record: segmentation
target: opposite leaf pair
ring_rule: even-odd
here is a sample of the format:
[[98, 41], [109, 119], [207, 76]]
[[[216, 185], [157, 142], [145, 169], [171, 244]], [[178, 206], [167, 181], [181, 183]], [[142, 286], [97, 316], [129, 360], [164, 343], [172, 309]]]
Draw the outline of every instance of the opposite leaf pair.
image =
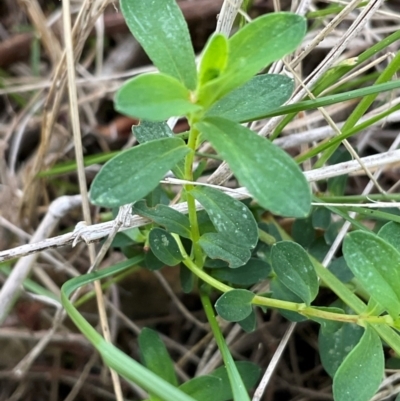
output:
[[[305, 35], [306, 25], [303, 17], [288, 13], [277, 13], [265, 15], [248, 24], [229, 39], [220, 34], [213, 35], [206, 46], [201, 59], [198, 73], [196, 69], [194, 54], [186, 24], [179, 8], [174, 0], [167, 0], [161, 5], [155, 2], [123, 1], [121, 5], [127, 23], [131, 31], [161, 74], [144, 74], [129, 81], [118, 91], [116, 98], [116, 108], [123, 113], [143, 119], [160, 121], [172, 116], [188, 115], [204, 109], [202, 114], [214, 104], [233, 90], [242, 86], [263, 68], [296, 49]], [[281, 76], [282, 89], [292, 84], [289, 79]], [[259, 102], [252, 101], [253, 106]]]
[[[90, 195], [93, 204], [111, 207], [116, 207], [139, 200], [152, 190], [169, 170], [179, 171], [178, 177], [191, 181], [192, 177], [187, 161], [192, 160], [192, 153], [203, 140], [208, 140], [228, 164], [242, 185], [246, 186], [251, 194], [260, 205], [276, 214], [303, 218], [309, 213], [311, 200], [308, 184], [295, 162], [283, 151], [237, 122], [253, 120], [267, 111], [278, 107], [289, 98], [294, 84], [288, 77], [277, 75], [262, 75], [254, 77], [261, 69], [292, 51], [300, 44], [305, 33], [306, 23], [304, 18], [290, 13], [269, 14], [256, 19], [228, 39], [219, 34], [213, 36], [206, 47], [197, 73], [187, 27], [179, 8], [174, 0], [166, 0], [161, 3], [155, 2], [122, 1], [122, 9], [129, 28], [161, 73], [144, 74], [127, 82], [116, 95], [116, 109], [126, 114], [147, 120], [161, 121], [172, 116], [185, 116], [190, 123], [189, 141], [187, 146], [182, 139], [165, 135], [165, 130], [155, 126], [150, 141], [123, 152], [105, 165], [93, 182]], [[187, 167], [184, 172], [181, 168], [184, 158]]]

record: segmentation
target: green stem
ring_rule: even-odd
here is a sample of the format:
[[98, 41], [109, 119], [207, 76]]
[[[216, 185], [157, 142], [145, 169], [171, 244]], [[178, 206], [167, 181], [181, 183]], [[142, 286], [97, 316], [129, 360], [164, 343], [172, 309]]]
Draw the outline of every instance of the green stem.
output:
[[235, 401], [251, 401], [236, 366], [228, 347], [227, 346], [219, 326], [210, 300], [207, 294], [202, 291], [200, 293], [201, 301], [213, 334], [214, 338], [221, 353], [228, 376], [231, 385], [233, 396]]
[[229, 286], [224, 284], [216, 279], [207, 274], [204, 270], [200, 269], [186, 254], [185, 260], [184, 258], [183, 262], [187, 268], [193, 272], [196, 276], [216, 289], [222, 292], [227, 292], [233, 289], [233, 288]]
[[[188, 208], [188, 213], [191, 229], [191, 235], [193, 243], [193, 249], [192, 249], [195, 262], [198, 266], [203, 266], [203, 253], [198, 243], [200, 238], [195, 201], [194, 197], [189, 192], [195, 187], [191, 184], [187, 184], [184, 186], [186, 193], [186, 197]], [[197, 145], [197, 141], [199, 136], [199, 131], [193, 127], [193, 123], [191, 123], [191, 128], [189, 132], [188, 146], [191, 151], [186, 157], [185, 162], [185, 174], [184, 179], [188, 181], [193, 181], [193, 168], [194, 156]]]
[[395, 215], [395, 214], [372, 209], [354, 206], [344, 206], [342, 207], [338, 207], [338, 209], [347, 211], [348, 212], [355, 212], [361, 215], [368, 216], [368, 218], [381, 220], [388, 221], [393, 221], [399, 223], [400, 223], [400, 216]]
[[[348, 288], [317, 260], [311, 257], [313, 263], [317, 274], [324, 283], [346, 304], [358, 314], [360, 315], [366, 311], [366, 306], [364, 302], [359, 299], [356, 295], [351, 292]], [[395, 322], [393, 325], [387, 322], [387, 324], [377, 326], [376, 324], [372, 326], [374, 329], [389, 346], [400, 356], [400, 338], [398, 333], [393, 330], [390, 326], [394, 326], [396, 329], [399, 322]], [[276, 222], [271, 216], [269, 222], [273, 223], [278, 230], [283, 240], [293, 240]], [[386, 315], [381, 317], [386, 318]]]
[[266, 244], [271, 246], [277, 242], [275, 238], [276, 237], [274, 237], [268, 233], [260, 229], [258, 229], [259, 236], [259, 240], [265, 243]]
[[[294, 311], [309, 317], [322, 317], [327, 320], [339, 320], [364, 325], [364, 322], [372, 323], [374, 329], [389, 346], [400, 356], [400, 337], [390, 326], [396, 328], [400, 327], [400, 321], [393, 322], [391, 318], [387, 316], [361, 316], [366, 310], [366, 304], [354, 294], [339, 280], [328, 270], [323, 267], [319, 262], [312, 258], [317, 274], [326, 285], [341, 299], [359, 315], [345, 315], [324, 311], [296, 303], [266, 298], [257, 295], [253, 298], [252, 303], [269, 307]], [[203, 270], [196, 266], [196, 264], [188, 257], [178, 236], [176, 236], [177, 242], [184, 259], [183, 262], [196, 276], [213, 287], [222, 292], [227, 292], [233, 290], [233, 288], [224, 284], [210, 276]], [[274, 222], [283, 239], [291, 240], [290, 236], [271, 218], [271, 222]]]
[[[342, 321], [353, 323], [357, 323], [366, 322], [378, 324], [384, 324], [393, 323], [392, 319], [389, 322], [387, 316], [369, 316], [349, 315], [336, 313], [325, 311], [303, 304], [268, 298], [256, 295], [251, 302], [255, 305], [261, 305], [269, 308], [282, 309], [299, 313], [309, 318], [322, 318], [327, 320]], [[195, 275], [208, 284], [218, 290], [224, 293], [235, 289], [222, 283], [209, 275], [203, 270], [196, 266], [194, 262], [186, 255], [182, 255], [186, 258], [182, 261]], [[354, 294], [344, 286], [346, 292], [341, 292], [337, 293], [338, 297], [340, 293], [342, 299], [353, 304], [349, 306], [357, 308], [360, 314], [365, 310], [365, 304], [354, 295]], [[331, 273], [324, 268], [324, 272]], [[336, 277], [332, 275], [336, 280]]]

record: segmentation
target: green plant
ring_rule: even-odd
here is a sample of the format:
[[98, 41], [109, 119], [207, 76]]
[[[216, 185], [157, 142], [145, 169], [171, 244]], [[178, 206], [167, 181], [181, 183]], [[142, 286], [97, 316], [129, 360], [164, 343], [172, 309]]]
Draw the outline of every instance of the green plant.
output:
[[[255, 326], [255, 307], [279, 309], [289, 320], [313, 319], [320, 324], [320, 350], [323, 363], [332, 378], [335, 401], [367, 400], [375, 393], [383, 376], [384, 362], [381, 338], [400, 355], [399, 319], [400, 305], [400, 254], [393, 242], [399, 235], [399, 226], [393, 223], [386, 224], [376, 235], [338, 209], [333, 207], [312, 209], [309, 185], [295, 161], [282, 150], [240, 124], [266, 116], [290, 113], [339, 101], [347, 96], [337, 95], [280, 108], [292, 95], [293, 81], [285, 76], [268, 74], [255, 75], [265, 67], [296, 49], [306, 33], [306, 19], [290, 13], [267, 14], [246, 25], [230, 38], [215, 33], [208, 41], [197, 70], [186, 24], [174, 0], [154, 1], [122, 0], [121, 5], [128, 26], [160, 72], [140, 75], [125, 83], [115, 97], [115, 107], [122, 113], [142, 119], [141, 124], [133, 129], [140, 144], [119, 154], [106, 163], [92, 184], [90, 195], [93, 204], [113, 208], [132, 203], [134, 212], [150, 219], [153, 223], [135, 238], [135, 242], [150, 246], [151, 252], [132, 255], [129, 262], [71, 280], [64, 285], [62, 293], [63, 304], [72, 319], [99, 351], [108, 365], [124, 377], [137, 383], [149, 392], [151, 400], [249, 400], [248, 390], [256, 381], [258, 370], [252, 365], [235, 364], [221, 333], [210, 298], [214, 290], [222, 292], [214, 308], [223, 319], [240, 324], [244, 330], [251, 331]], [[168, 353], [155, 333], [145, 328], [139, 339], [143, 366], [104, 340], [82, 317], [68, 298], [75, 289], [99, 279], [119, 274], [135, 264], [154, 270], [166, 265], [179, 265], [182, 270], [182, 286], [186, 292], [197, 287], [209, 323], [224, 360], [225, 367], [208, 376], [195, 378], [179, 386]], [[217, 189], [195, 184], [194, 158], [196, 151], [204, 141], [209, 141], [220, 157], [227, 162], [241, 185], [246, 187], [259, 208], [280, 216], [296, 218], [292, 239], [273, 219], [257, 225], [257, 210]], [[331, 220], [331, 212], [344, 216], [362, 229], [349, 234], [344, 245], [345, 266], [336, 275], [322, 266], [316, 254], [322, 250], [316, 247], [315, 228], [326, 229], [326, 240], [337, 227]], [[169, 170], [186, 182], [181, 198], [188, 205], [188, 217], [162, 203], [162, 190], [157, 186]], [[190, 127], [186, 141], [171, 132], [164, 120], [173, 116], [186, 116]], [[328, 307], [313, 306], [321, 283], [336, 293], [340, 301]], [[271, 294], [257, 294], [249, 290], [249, 286], [269, 278]], [[354, 277], [362, 287], [353, 289], [345, 284], [344, 273]], [[348, 124], [346, 136], [356, 132], [355, 124]], [[383, 86], [364, 89], [364, 93], [375, 93]], [[196, 201], [201, 204], [206, 212], [197, 212]], [[385, 85], [385, 91], [399, 85], [390, 83]], [[331, 182], [331, 187], [338, 189], [343, 183]], [[367, 294], [367, 305], [358, 294]], [[336, 142], [325, 155], [328, 160]]]

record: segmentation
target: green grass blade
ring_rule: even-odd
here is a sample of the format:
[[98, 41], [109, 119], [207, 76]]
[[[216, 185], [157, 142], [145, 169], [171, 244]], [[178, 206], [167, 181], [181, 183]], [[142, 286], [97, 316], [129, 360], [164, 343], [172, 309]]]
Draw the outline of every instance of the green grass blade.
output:
[[350, 100], [366, 96], [380, 93], [400, 88], [400, 80], [399, 80], [378, 84], [364, 88], [351, 91], [344, 93], [327, 96], [311, 100], [307, 100], [293, 104], [280, 107], [272, 111], [259, 116], [257, 119], [260, 119], [283, 115], [291, 113], [297, 113], [302, 111], [314, 109]]
[[[127, 379], [137, 384], [144, 389], [156, 395], [161, 399], [167, 401], [195, 401], [195, 400], [164, 380], [161, 379], [156, 375], [128, 356], [112, 344], [105, 341], [103, 337], [87, 322], [70, 301], [68, 298], [74, 291], [83, 286], [91, 283], [97, 280], [119, 273], [130, 266], [125, 265], [109, 268], [96, 272], [78, 277], [70, 280], [63, 285], [61, 290], [62, 296], [62, 303], [68, 314], [75, 324], [98, 351], [108, 366]], [[143, 260], [143, 256], [138, 256], [136, 262], [139, 263]]]
[[[367, 111], [372, 104], [375, 100], [379, 93], [380, 92], [376, 92], [367, 95], [363, 98], [352, 112], [350, 116], [347, 118], [342, 130], [345, 131], [354, 127]], [[400, 68], [400, 53], [397, 53], [393, 59], [385, 69], [377, 80], [374, 86], [379, 86], [379, 84], [387, 83], [387, 81], [391, 80], [394, 75]], [[315, 163], [315, 167], [321, 167], [332, 155], [339, 145], [331, 147], [327, 150], [322, 155], [319, 160]], [[400, 83], [400, 80], [392, 82], [395, 83]]]
[[[51, 168], [47, 170], [42, 171], [38, 174], [38, 178], [55, 176], [73, 172], [77, 170], [77, 166], [75, 161], [68, 161], [66, 162], [62, 162], [55, 165]], [[84, 157], [84, 167], [93, 165], [106, 162], [111, 159], [115, 156], [121, 152], [119, 151], [114, 151], [112, 152], [104, 153], [100, 154], [92, 155]]]
[[250, 399], [245, 386], [239, 373], [228, 347], [227, 346], [219, 327], [208, 295], [202, 293], [201, 296], [202, 303], [211, 327], [215, 340], [222, 355], [232, 390], [234, 401], [250, 401]]

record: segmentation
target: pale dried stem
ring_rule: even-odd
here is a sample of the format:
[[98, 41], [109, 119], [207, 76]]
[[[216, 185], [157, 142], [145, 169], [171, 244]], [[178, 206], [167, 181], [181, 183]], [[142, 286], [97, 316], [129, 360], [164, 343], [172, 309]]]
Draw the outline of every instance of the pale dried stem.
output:
[[296, 326], [296, 323], [291, 323], [289, 327], [286, 331], [275, 352], [256, 390], [252, 399], [252, 401], [260, 401], [270, 380], [275, 369], [279, 361], [294, 330]]
[[229, 37], [232, 27], [233, 23], [237, 15], [242, 4], [243, 0], [225, 0], [222, 6], [221, 11], [218, 17], [217, 24], [216, 32], [221, 33]]
[[[300, 145], [314, 142], [333, 137], [335, 133], [330, 126], [322, 126], [305, 132], [293, 134], [278, 138], [272, 143], [284, 149], [296, 147]], [[365, 114], [363, 118], [359, 122], [363, 122], [370, 118], [371, 118], [393, 106], [400, 104], [400, 98], [397, 98], [392, 101], [390, 105], [386, 104], [380, 107], [375, 109], [369, 113]], [[400, 121], [400, 110], [392, 113], [383, 120], [371, 124], [370, 128], [376, 127], [376, 126], [389, 123], [396, 123]], [[301, 127], [305, 123], [293, 124], [290, 128], [292, 129]], [[344, 122], [340, 122], [336, 124], [340, 128], [343, 126]]]
[[25, 9], [39, 35], [44, 48], [45, 48], [47, 54], [52, 61], [53, 65], [57, 65], [59, 61], [61, 54], [61, 48], [59, 42], [57, 38], [53, 32], [48, 26], [45, 16], [40, 6], [36, 0], [18, 0], [19, 4]]
[[[199, 363], [199, 367], [201, 366], [201, 369], [197, 369], [196, 376], [200, 376], [205, 375], [213, 371], [222, 361], [222, 356], [218, 348], [208, 359], [208, 355], [206, 352], [205, 354], [207, 362], [202, 366]], [[226, 336], [225, 341], [228, 346], [232, 344], [238, 336], [242, 334], [242, 327], [238, 324], [234, 324]], [[226, 322], [219, 319], [219, 323], [223, 331], [223, 327]], [[210, 348], [213, 349], [213, 347]]]
[[[107, 91], [115, 91], [121, 84], [120, 80], [125, 78], [130, 78], [143, 73], [156, 71], [155, 66], [143, 66], [118, 73], [96, 76], [81, 78], [76, 78], [76, 85], [81, 86], [85, 85], [87, 86], [96, 88], [103, 82], [104, 87], [109, 89]], [[44, 80], [36, 83], [32, 83], [15, 86], [9, 86], [0, 89], [0, 95], [4, 95], [14, 93], [21, 93], [43, 89], [47, 89], [52, 87], [54, 83], [53, 81]], [[111, 81], [119, 81], [114, 83], [110, 90], [109, 85]]]
[[[22, 206], [24, 213], [30, 218], [34, 215], [37, 205], [37, 200], [39, 199], [37, 174], [42, 170], [43, 165], [50, 141], [50, 136], [58, 115], [66, 84], [66, 53], [64, 51], [60, 59], [52, 80], [52, 84], [43, 110], [42, 117], [41, 139], [38, 151], [37, 156], [27, 179]], [[95, 22], [104, 10], [109, 1], [99, 2], [94, 2], [91, 0], [85, 0], [76, 19], [72, 33], [72, 41], [74, 45], [74, 52], [75, 60], [79, 59], [86, 39], [93, 27]]]
[[87, 363], [86, 363], [84, 368], [81, 373], [78, 379], [70, 391], [68, 395], [64, 400], [65, 401], [71, 401], [75, 400], [76, 397], [83, 386], [89, 375], [93, 367], [98, 360], [99, 358], [97, 352], [94, 352]]
[[[11, 338], [31, 342], [35, 342], [41, 339], [49, 333], [46, 331], [37, 331], [19, 330], [5, 327], [0, 329], [0, 338], [2, 339]], [[89, 349], [91, 348], [90, 342], [81, 334], [64, 332], [55, 334], [51, 339], [51, 343], [78, 344]]]
[[366, 72], [371, 69], [375, 66], [386, 60], [389, 56], [389, 54], [385, 54], [380, 57], [372, 61], [361, 68], [355, 70], [355, 71], [341, 79], [339, 81], [327, 88], [319, 94], [320, 97], [324, 96], [327, 92], [330, 92], [339, 87], [345, 83], [350, 82], [365, 72]]
[[175, 304], [178, 309], [186, 319], [194, 324], [194, 325], [202, 330], [209, 330], [208, 324], [203, 323], [190, 313], [190, 312], [186, 307], [179, 299], [163, 275], [158, 271], [153, 272], [157, 278], [164, 289], [168, 294]]
[[313, 49], [317, 47], [319, 43], [325, 39], [344, 19], [347, 16], [355, 9], [362, 0], [353, 0], [336, 16], [326, 25], [324, 29], [319, 32], [311, 42], [304, 49], [296, 58], [292, 63], [292, 68], [295, 68]]
[[[384, 191], [369, 170], [364, 164], [362, 160], [347, 139], [344, 139], [342, 142], [345, 147], [352, 157], [357, 160], [360, 165], [370, 179], [381, 193], [384, 193]], [[334, 122], [330, 116], [323, 107], [319, 107], [318, 109], [328, 124], [333, 130], [337, 134], [335, 135], [339, 135], [342, 133], [338, 127]], [[287, 67], [291, 73], [295, 76], [310, 98], [311, 99], [316, 99], [315, 97], [308, 89], [297, 75], [295, 71], [291, 67], [287, 65]]]
[[[327, 70], [334, 64], [346, 48], [352, 39], [357, 36], [362, 29], [373, 15], [376, 9], [381, 5], [384, 0], [374, 0], [369, 3], [360, 14], [343, 37], [341, 37], [335, 46], [320, 64], [305, 81], [307, 89], [298, 90], [298, 93], [287, 104], [292, 104], [301, 101], [313, 87]], [[221, 184], [230, 178], [232, 174], [226, 162], [223, 162], [210, 178], [208, 182], [215, 184]], [[273, 118], [257, 133], [262, 136], [266, 136], [270, 134], [284, 118], [283, 116]], [[296, 60], [294, 60], [291, 65], [296, 65]]]
[[[7, 260], [33, 254], [51, 248], [55, 248], [72, 244], [74, 241], [79, 242], [83, 240], [87, 243], [95, 242], [109, 235], [116, 225], [116, 220], [93, 225], [81, 228], [73, 232], [65, 234], [45, 240], [24, 245], [11, 249], [0, 252], [0, 262]], [[352, 173], [358, 174], [364, 172], [357, 161], [350, 161], [305, 172], [303, 173], [309, 182], [313, 182]], [[393, 150], [387, 152], [362, 158], [364, 164], [369, 170], [374, 171], [380, 167], [390, 168], [392, 164], [398, 164], [400, 161], [400, 150]], [[130, 228], [143, 226], [150, 223], [148, 219], [135, 215], [128, 218], [126, 224], [120, 228], [120, 232]], [[215, 187], [225, 191], [229, 195], [237, 199], [242, 199], [250, 197], [250, 195], [245, 188], [232, 189], [218, 186]], [[171, 207], [183, 213], [187, 213], [187, 204], [184, 202]], [[185, 183], [186, 181], [169, 179], [169, 182], [178, 184]], [[196, 204], [197, 210], [203, 209], [200, 204]], [[192, 185], [205, 185], [198, 182], [193, 182]]]
[[[75, 154], [80, 192], [82, 197], [82, 205], [84, 220], [86, 224], [91, 225], [91, 218], [83, 156], [83, 152], [77, 96], [77, 90], [75, 80], [75, 61], [73, 43], [71, 28], [71, 23], [70, 0], [63, 0], [63, 15], [66, 59], [67, 63], [68, 90], [69, 94], [70, 111], [75, 150]], [[103, 335], [106, 341], [111, 342], [111, 338], [103, 294], [100, 281], [95, 281], [94, 284], [99, 316]], [[118, 401], [123, 401], [123, 395], [120, 381], [117, 373], [112, 369], [110, 369], [115, 394]], [[96, 261], [95, 249], [93, 244], [89, 244], [89, 252], [91, 265], [99, 264], [101, 260], [98, 256]], [[105, 252], [99, 256], [104, 257]], [[112, 244], [109, 238], [109, 245]]]
[[[11, 273], [3, 285], [0, 291], [0, 325], [3, 323], [9, 312], [15, 300], [18, 296], [23, 282], [26, 279], [39, 255], [38, 253], [32, 253], [27, 257], [19, 260], [14, 267]], [[72, 209], [80, 205], [81, 201], [81, 197], [77, 195], [72, 197], [61, 197], [55, 200], [50, 206], [47, 213], [32, 237], [30, 243], [33, 244], [48, 237], [56, 226], [61, 218]]]

